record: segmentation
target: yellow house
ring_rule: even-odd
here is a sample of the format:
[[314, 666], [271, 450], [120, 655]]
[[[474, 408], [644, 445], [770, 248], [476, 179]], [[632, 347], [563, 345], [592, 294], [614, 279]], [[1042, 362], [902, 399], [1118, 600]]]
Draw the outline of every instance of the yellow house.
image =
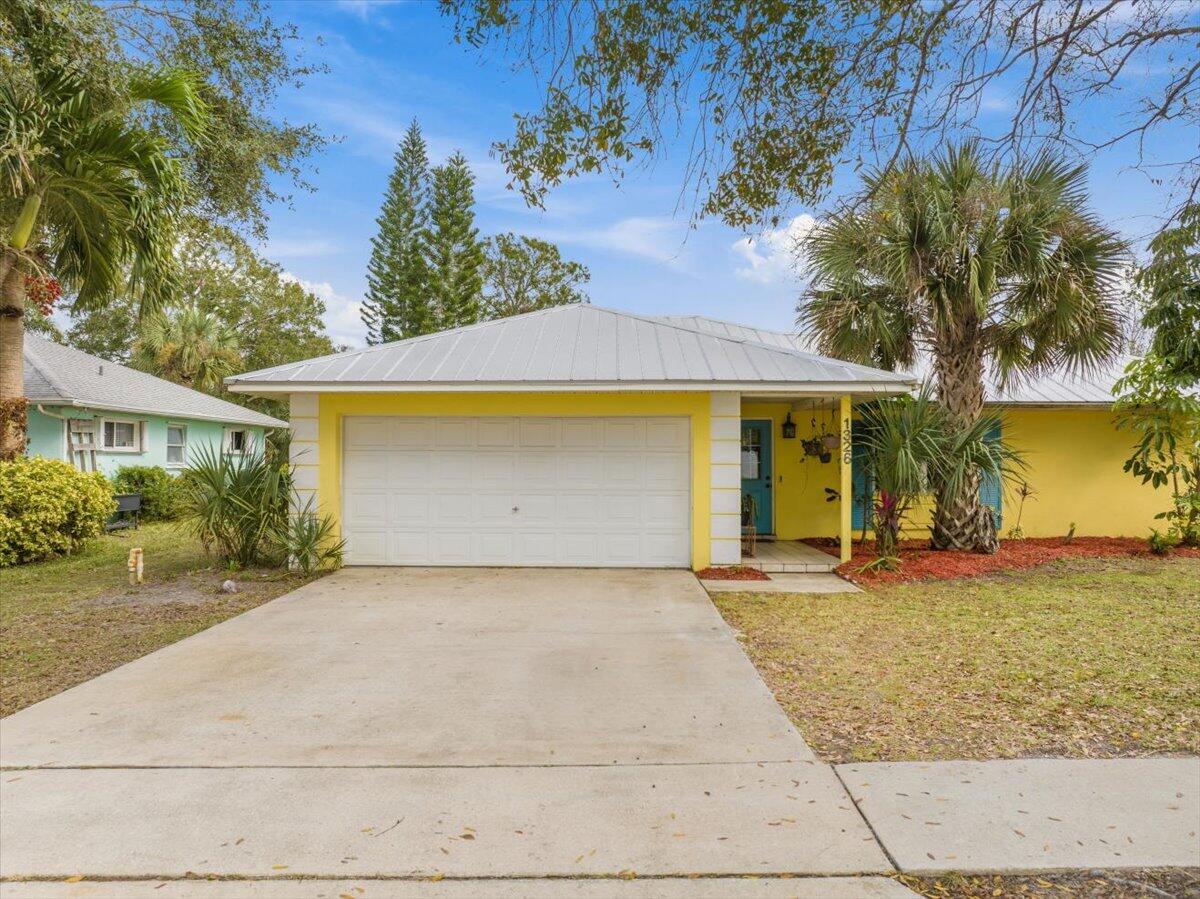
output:
[[[814, 355], [788, 335], [697, 317], [652, 317], [574, 304], [237, 376], [227, 381], [232, 391], [290, 396], [296, 488], [337, 520], [350, 565], [415, 565], [703, 567], [741, 562], [743, 522], [768, 539], [757, 564], [777, 570], [823, 570], [839, 561], [795, 541], [808, 537], [838, 537], [841, 558], [848, 558], [864, 486], [861, 475], [856, 503], [852, 410], [854, 402], [911, 391], [914, 378]], [[1161, 499], [1120, 471], [1129, 436], [1115, 433], [1104, 390], [1093, 384], [1071, 402], [1028, 394], [995, 397], [1011, 405], [1005, 435], [1028, 453], [1033, 496], [1024, 504], [1020, 525], [1029, 536], [1064, 533], [1073, 521], [1079, 534], [1144, 534]], [[1014, 497], [996, 498], [1005, 527], [1015, 523]]]

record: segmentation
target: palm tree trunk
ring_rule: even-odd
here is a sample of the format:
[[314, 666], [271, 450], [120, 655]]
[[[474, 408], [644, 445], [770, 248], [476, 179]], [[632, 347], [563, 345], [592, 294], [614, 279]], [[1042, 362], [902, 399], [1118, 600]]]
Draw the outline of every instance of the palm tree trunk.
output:
[[[931, 548], [966, 550], [993, 554], [999, 548], [996, 532], [996, 524], [992, 511], [980, 502], [978, 474], [972, 474], [955, 495], [943, 490], [938, 494], [931, 533]], [[967, 340], [960, 342], [947, 342], [937, 347], [935, 365], [940, 401], [955, 420], [963, 426], [974, 424], [982, 413], [984, 401], [983, 370], [982, 354], [974, 341]]]
[[23, 267], [16, 252], [5, 247], [3, 263], [0, 267], [0, 358], [0, 461], [16, 457], [24, 451], [27, 431], [23, 379], [23, 351], [25, 288]]

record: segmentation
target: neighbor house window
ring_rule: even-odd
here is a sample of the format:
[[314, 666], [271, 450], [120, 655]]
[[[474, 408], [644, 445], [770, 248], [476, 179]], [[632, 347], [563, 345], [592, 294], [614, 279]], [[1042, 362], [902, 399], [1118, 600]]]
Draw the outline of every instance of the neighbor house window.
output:
[[136, 421], [107, 419], [102, 422], [102, 441], [101, 448], [106, 451], [117, 452], [138, 452], [142, 451], [141, 440], [141, 423]]
[[249, 432], [243, 429], [227, 429], [226, 433], [225, 450], [227, 454], [238, 455], [246, 453], [249, 448]]
[[166, 452], [166, 461], [169, 466], [181, 466], [186, 465], [187, 428], [183, 425], [168, 424], [167, 429]]

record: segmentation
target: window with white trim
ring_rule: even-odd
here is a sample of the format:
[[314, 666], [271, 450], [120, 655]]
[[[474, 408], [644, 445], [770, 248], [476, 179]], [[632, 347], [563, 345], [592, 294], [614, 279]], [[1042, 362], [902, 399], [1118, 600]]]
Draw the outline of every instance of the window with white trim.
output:
[[105, 419], [102, 421], [101, 438], [101, 450], [109, 452], [119, 452], [138, 453], [142, 452], [142, 429], [143, 423], [135, 420]]
[[168, 466], [179, 467], [186, 465], [187, 431], [186, 425], [178, 424], [168, 424], [166, 431], [166, 461]]
[[225, 452], [230, 455], [242, 455], [249, 451], [250, 447], [250, 437], [249, 432], [245, 429], [238, 429], [228, 428], [225, 433]]

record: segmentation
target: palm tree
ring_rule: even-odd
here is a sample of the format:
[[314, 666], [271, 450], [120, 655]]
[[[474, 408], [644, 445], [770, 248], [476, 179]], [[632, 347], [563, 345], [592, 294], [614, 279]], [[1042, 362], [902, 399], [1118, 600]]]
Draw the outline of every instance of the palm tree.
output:
[[152, 314], [145, 322], [133, 349], [132, 363], [136, 367], [200, 391], [215, 393], [221, 386], [224, 378], [237, 372], [241, 361], [236, 334], [215, 315], [203, 312], [197, 306], [189, 306], [172, 315], [162, 311]]
[[185, 178], [179, 160], [171, 155], [171, 141], [145, 127], [144, 105], [155, 104], [191, 139], [201, 138], [207, 113], [194, 75], [177, 71], [134, 72], [116, 100], [93, 97], [80, 73], [69, 65], [38, 59], [31, 81], [19, 80], [12, 75], [0, 83], [0, 174], [7, 192], [0, 204], [4, 217], [3, 254], [0, 260], [0, 459], [21, 453], [24, 444], [23, 355], [24, 317], [27, 286], [56, 281], [75, 294], [76, 308], [87, 309], [103, 305], [119, 287], [138, 297], [143, 310], [155, 309], [174, 290], [173, 267], [174, 223], [186, 198]]
[[[939, 399], [959, 427], [971, 428], [983, 413], [985, 369], [992, 369], [1002, 382], [1063, 367], [1076, 371], [1091, 370], [1111, 360], [1121, 348], [1123, 319], [1118, 285], [1128, 250], [1116, 233], [1102, 225], [1086, 206], [1086, 167], [1069, 164], [1048, 153], [1004, 167], [987, 164], [975, 143], [967, 143], [934, 160], [911, 160], [892, 171], [867, 176], [862, 194], [830, 218], [803, 241], [812, 282], [798, 311], [801, 327], [826, 354], [888, 368], [913, 366], [920, 355], [930, 357]], [[938, 494], [932, 534], [932, 547], [995, 551], [995, 521], [979, 501], [977, 471]]]

